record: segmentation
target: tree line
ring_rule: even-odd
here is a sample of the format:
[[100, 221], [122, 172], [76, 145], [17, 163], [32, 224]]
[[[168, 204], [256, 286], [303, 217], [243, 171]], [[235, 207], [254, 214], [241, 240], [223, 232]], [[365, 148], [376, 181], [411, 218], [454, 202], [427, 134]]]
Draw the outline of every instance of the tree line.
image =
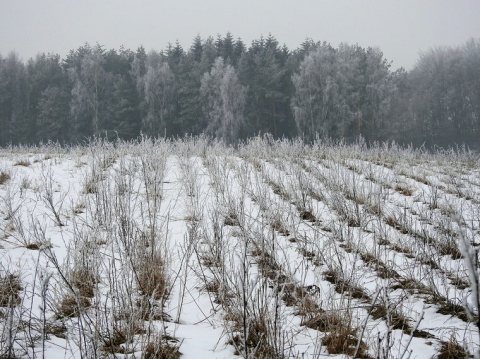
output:
[[414, 145], [445, 146], [462, 143], [478, 148], [480, 133], [480, 40], [473, 39], [461, 46], [436, 48], [422, 53], [412, 70], [391, 70], [391, 64], [378, 48], [341, 44], [337, 47], [308, 39], [294, 50], [281, 46], [273, 35], [255, 40], [248, 46], [228, 33], [214, 38], [195, 37], [189, 49], [185, 49], [177, 42], [160, 52], [152, 51], [148, 53], [141, 47], [134, 51], [125, 48], [106, 50], [100, 45], [85, 44], [61, 59], [58, 54], [39, 54], [25, 63], [13, 52], [4, 57], [0, 55], [0, 146], [15, 144], [35, 144], [48, 141], [78, 143], [92, 136], [106, 136], [110, 138], [134, 139], [141, 135], [170, 137], [205, 134], [230, 143], [259, 134], [270, 133], [274, 138], [301, 136], [307, 141], [319, 136], [350, 141], [362, 136], [368, 141], [393, 140]]

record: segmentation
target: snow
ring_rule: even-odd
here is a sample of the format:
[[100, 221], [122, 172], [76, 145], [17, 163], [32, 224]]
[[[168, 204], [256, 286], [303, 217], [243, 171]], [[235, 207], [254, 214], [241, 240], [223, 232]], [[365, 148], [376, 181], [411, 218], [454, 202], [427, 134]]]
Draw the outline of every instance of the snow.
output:
[[[172, 142], [160, 140], [137, 143], [94, 143], [86, 147], [15, 148], [0, 150], [0, 172], [10, 176], [0, 187], [0, 273], [3, 284], [10, 273], [20, 278], [19, 303], [1, 303], [0, 328], [0, 354], [6, 354], [11, 346], [18, 357], [71, 358], [96, 357], [141, 358], [149, 342], [161, 343], [178, 348], [184, 358], [234, 358], [264, 350], [268, 357], [346, 357], [340, 353], [328, 353], [327, 337], [339, 328], [327, 322], [328, 331], [304, 326], [308, 318], [333, 318], [336, 313], [364, 345], [369, 356], [399, 358], [405, 353], [412, 358], [433, 358], [452, 337], [472, 354], [479, 352], [479, 332], [466, 313], [440, 310], [443, 304], [457, 305], [457, 310], [467, 303], [477, 313], [469, 282], [469, 270], [463, 259], [441, 251], [446, 244], [459, 248], [462, 238], [472, 245], [480, 243], [480, 204], [479, 161], [420, 156], [410, 152], [357, 150], [347, 147], [302, 147], [296, 142], [265, 143], [259, 138], [235, 151], [216, 143], [208, 145], [199, 138]], [[88, 272], [94, 277], [90, 304], [72, 316], [59, 315], [63, 299], [73, 296], [79, 306], [81, 281], [89, 282]], [[143, 287], [140, 279], [162, 274], [164, 287], [162, 295]], [[254, 346], [245, 348], [244, 332], [256, 327], [261, 320], [260, 339]], [[116, 329], [129, 337], [114, 347], [109, 346]], [[388, 308], [384, 315], [375, 316], [372, 308]], [[401, 316], [408, 327], [395, 327], [396, 318]], [[84, 269], [80, 283], [73, 275]], [[381, 269], [388, 269], [391, 275], [381, 275]], [[307, 211], [316, 221], [304, 216]]]

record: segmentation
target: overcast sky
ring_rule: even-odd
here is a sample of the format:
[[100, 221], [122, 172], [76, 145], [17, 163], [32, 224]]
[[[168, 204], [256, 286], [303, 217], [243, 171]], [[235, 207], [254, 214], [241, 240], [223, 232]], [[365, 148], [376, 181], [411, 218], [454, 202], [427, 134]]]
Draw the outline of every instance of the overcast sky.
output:
[[165, 49], [169, 42], [173, 43], [178, 39], [184, 48], [188, 48], [197, 34], [204, 38], [218, 34], [225, 35], [229, 30], [235, 38], [240, 37], [247, 45], [262, 35], [266, 36], [270, 33], [292, 50], [296, 48], [308, 37], [316, 41], [327, 41], [336, 47], [340, 42], [357, 43], [363, 47], [378, 46], [383, 52], [386, 59], [393, 61], [393, 68], [404, 67], [409, 70], [417, 59], [421, 50], [444, 45], [461, 45], [471, 38], [480, 38], [480, 0], [259, 0], [49, 0], [0, 0], [0, 55], [5, 56], [13, 49], [24, 61], [40, 52], [54, 52], [64, 57], [70, 49], [75, 49], [87, 42], [93, 45], [98, 42], [107, 49], [124, 47], [135, 50], [142, 44], [147, 51]]

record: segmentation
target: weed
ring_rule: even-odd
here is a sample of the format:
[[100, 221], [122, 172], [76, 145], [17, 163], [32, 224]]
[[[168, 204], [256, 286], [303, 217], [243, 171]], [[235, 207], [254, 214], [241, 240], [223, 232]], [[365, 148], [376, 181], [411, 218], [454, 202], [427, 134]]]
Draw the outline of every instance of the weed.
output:
[[216, 258], [212, 255], [207, 254], [202, 257], [202, 264], [208, 267], [219, 267], [221, 266], [221, 262]]
[[181, 354], [178, 347], [172, 343], [178, 341], [175, 339], [173, 340], [169, 337], [163, 336], [163, 337], [156, 335], [145, 347], [142, 358], [147, 359], [177, 359], [181, 357]]
[[10, 174], [4, 171], [0, 171], [0, 185], [2, 185], [6, 183], [11, 178]]
[[459, 344], [454, 334], [453, 333], [448, 342], [441, 342], [441, 347], [437, 359], [454, 359], [469, 358], [471, 357], [465, 349], [464, 347]]
[[[243, 334], [235, 334], [228, 342], [228, 344], [232, 345], [239, 350], [248, 353], [252, 353], [254, 358], [275, 358], [279, 357], [275, 350], [268, 341], [271, 335], [269, 326], [263, 314], [255, 317], [248, 323], [248, 327], [246, 333], [246, 338], [243, 337]], [[237, 329], [240, 330], [242, 324], [239, 316], [236, 321]]]
[[225, 217], [224, 221], [224, 225], [227, 226], [238, 226], [239, 224], [238, 216], [234, 213], [230, 213], [229, 215]]
[[317, 192], [313, 191], [315, 190], [310, 189], [308, 193], [313, 199], [319, 202], [321, 202], [325, 200], [325, 199], [322, 195]]
[[25, 249], [26, 248], [30, 250], [39, 250], [41, 246], [41, 244], [37, 243], [29, 243], [25, 245]]
[[470, 320], [465, 309], [462, 305], [457, 304], [450, 301], [445, 298], [438, 298], [433, 300], [433, 302], [437, 304], [439, 306], [438, 313], [446, 315], [450, 315], [455, 316], [464, 321], [467, 322]]
[[78, 202], [73, 209], [73, 213], [77, 215], [84, 213], [86, 208], [85, 203], [81, 202]]
[[279, 233], [284, 236], [289, 236], [290, 234], [290, 233], [281, 222], [280, 220], [275, 220], [270, 224], [272, 228], [273, 229]]
[[[354, 355], [356, 348], [357, 343], [356, 330], [351, 329], [349, 326], [342, 326], [338, 327], [336, 331], [328, 333], [322, 340], [322, 344], [325, 345], [329, 354], [341, 354]], [[364, 358], [366, 357], [363, 351], [357, 354], [356, 358]]]
[[55, 322], [51, 323], [46, 323], [44, 330], [45, 334], [51, 334], [57, 336], [55, 337], [66, 339], [66, 336], [67, 328], [64, 323], [60, 322]]
[[215, 279], [211, 281], [210, 281], [205, 284], [204, 288], [207, 292], [218, 293], [218, 292], [220, 288], [220, 284], [219, 280]]
[[374, 320], [380, 319], [384, 319], [391, 325], [393, 329], [403, 330], [405, 333], [410, 334], [412, 328], [408, 320], [403, 314], [392, 308], [385, 303], [381, 303], [373, 306], [370, 312], [370, 314]]
[[94, 298], [94, 292], [95, 286], [99, 281], [98, 277], [93, 273], [93, 271], [87, 268], [83, 267], [84, 268], [76, 268], [71, 271], [70, 276], [70, 282], [73, 287], [77, 288], [80, 296], [87, 298]]
[[57, 318], [67, 318], [76, 317], [80, 315], [84, 310], [91, 307], [91, 302], [89, 298], [81, 297], [76, 297], [72, 295], [65, 295], [61, 300], [57, 308]]
[[391, 246], [392, 250], [394, 250], [396, 252], [404, 254], [410, 254], [412, 253], [411, 249], [407, 247], [403, 247], [397, 244], [395, 244]]
[[357, 299], [366, 299], [369, 297], [362, 288], [353, 284], [350, 280], [345, 280], [342, 275], [338, 270], [330, 269], [324, 272], [325, 279], [331, 283], [335, 285], [335, 289], [339, 294], [343, 294], [347, 291], [351, 297]]
[[313, 213], [307, 210], [302, 210], [300, 213], [300, 215], [301, 219], [310, 222], [316, 222], [316, 218]]
[[16, 166], [29, 167], [31, 164], [31, 162], [27, 160], [20, 160], [16, 162], [15, 161], [14, 166]]
[[399, 183], [394, 187], [395, 191], [396, 191], [405, 196], [412, 196], [414, 191], [413, 189], [404, 184], [400, 183]]
[[112, 331], [112, 332], [105, 336], [101, 338], [103, 342], [102, 351], [113, 354], [117, 353], [120, 354], [129, 354], [133, 353], [133, 349], [127, 350], [121, 345], [127, 342], [128, 338], [128, 333], [123, 330], [115, 326]]
[[430, 181], [425, 177], [427, 176], [421, 175], [413, 175], [409, 177], [413, 179], [416, 181], [425, 185], [431, 186], [431, 185]]
[[167, 291], [167, 281], [165, 273], [165, 265], [163, 260], [157, 252], [146, 256], [139, 262], [136, 268], [136, 276], [140, 293], [145, 296], [158, 300], [161, 299], [165, 299], [168, 294]]
[[440, 256], [441, 255], [449, 255], [455, 260], [463, 258], [462, 254], [458, 245], [456, 241], [452, 238], [452, 239], [441, 241], [438, 244], [438, 248]]
[[162, 310], [161, 303], [156, 302], [145, 296], [141, 296], [136, 300], [135, 305], [134, 311], [130, 316], [136, 318], [138, 317], [146, 321], [159, 320], [170, 321], [167, 315]]
[[470, 284], [466, 279], [458, 277], [459, 276], [449, 275], [447, 273], [448, 278], [450, 279], [451, 283], [461, 290], [466, 289], [470, 287]]
[[20, 186], [21, 189], [26, 190], [30, 188], [31, 186], [31, 180], [30, 182], [29, 178], [25, 177], [23, 178], [22, 178]]
[[355, 218], [351, 217], [347, 218], [347, 224], [349, 227], [356, 228], [360, 227], [361, 225], [359, 220]]
[[356, 349], [358, 343], [357, 332], [357, 328], [352, 328], [350, 315], [347, 313], [341, 313], [337, 311], [332, 311], [326, 312], [322, 310], [318, 310], [308, 318], [303, 320], [302, 324], [312, 329], [324, 332], [327, 334], [322, 338], [322, 345], [326, 346], [327, 350], [329, 354], [343, 354], [352, 355], [356, 354], [355, 358], [369, 358], [367, 351], [367, 347], [365, 343], [361, 343], [358, 352]]
[[403, 234], [407, 234], [410, 232], [408, 228], [401, 223], [397, 218], [390, 216], [389, 216], [385, 218], [385, 223], [393, 228], [394, 228]]
[[316, 255], [313, 251], [309, 251], [303, 247], [298, 249], [299, 253], [308, 260], [313, 260]]
[[92, 181], [87, 181], [84, 186], [84, 193], [87, 194], [93, 194], [97, 193], [97, 187], [98, 185], [96, 181], [90, 180]]
[[381, 245], [386, 246], [391, 244], [392, 243], [388, 240], [384, 238], [383, 238], [378, 241], [378, 245]]
[[345, 325], [345, 321], [344, 316], [339, 313], [335, 311], [331, 312], [332, 311], [327, 312], [320, 308], [315, 308], [315, 310], [310, 310], [302, 319], [301, 324], [309, 328], [323, 332], [327, 332], [336, 331], [336, 329], [341, 327]]
[[21, 299], [20, 300], [19, 292], [23, 289], [18, 275], [8, 273], [0, 275], [0, 307], [8, 307], [12, 305], [16, 305], [20, 303]]

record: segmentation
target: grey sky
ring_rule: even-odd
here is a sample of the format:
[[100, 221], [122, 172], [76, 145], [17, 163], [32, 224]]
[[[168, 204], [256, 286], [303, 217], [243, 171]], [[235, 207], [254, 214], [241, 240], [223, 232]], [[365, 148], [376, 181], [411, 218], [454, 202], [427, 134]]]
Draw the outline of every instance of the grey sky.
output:
[[388, 60], [392, 60], [394, 68], [400, 67], [411, 68], [418, 57], [419, 51], [442, 45], [461, 45], [471, 37], [480, 38], [480, 0], [255, 0], [30, 0], [0, 0], [0, 54], [5, 56], [12, 50], [16, 52], [25, 60], [40, 52], [57, 52], [63, 57], [72, 49], [76, 49], [85, 42], [102, 44], [107, 49], [118, 48], [122, 45], [135, 51], [142, 44], [148, 52], [152, 49], [161, 50], [178, 39], [184, 48], [188, 48], [197, 34], [204, 38], [230, 31], [234, 37], [241, 37], [248, 46], [252, 40], [270, 33], [292, 50], [297, 48], [307, 36], [316, 41], [326, 41], [335, 46], [342, 42], [364, 46], [379, 46]]

